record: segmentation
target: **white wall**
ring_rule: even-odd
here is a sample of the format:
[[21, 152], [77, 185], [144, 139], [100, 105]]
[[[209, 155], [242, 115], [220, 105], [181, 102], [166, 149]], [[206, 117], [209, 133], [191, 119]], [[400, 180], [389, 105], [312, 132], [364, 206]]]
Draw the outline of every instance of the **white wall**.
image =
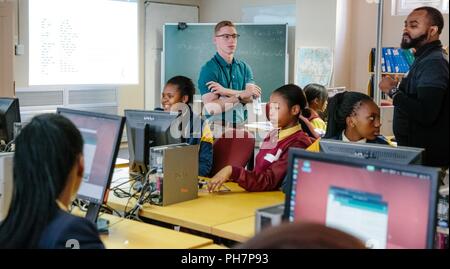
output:
[[161, 95], [161, 91], [164, 86], [164, 82], [161, 75], [163, 46], [164, 26], [165, 23], [183, 22], [190, 23], [198, 23], [199, 11], [198, 6], [191, 6], [174, 4], [158, 3], [149, 3], [146, 7], [146, 17], [144, 49], [145, 53], [145, 109], [150, 110], [160, 106]]
[[296, 28], [296, 47], [298, 48], [302, 46], [326, 46], [334, 49], [336, 34], [336, 0], [297, 0], [297, 18], [298, 20]]
[[334, 86], [338, 87], [343, 86], [350, 87], [351, 75], [350, 61], [351, 53], [351, 33], [352, 4], [352, 0], [337, 0], [336, 36], [335, 53], [335, 58], [334, 73], [333, 77], [334, 81]]
[[1, 1], [0, 4], [0, 70], [0, 96], [6, 97], [10, 97], [14, 96], [14, 57], [13, 53], [14, 49], [14, 38], [15, 4], [11, 2], [7, 2]]
[[[368, 75], [368, 67], [369, 55], [371, 48], [376, 47], [377, 8], [377, 4], [372, 4], [359, 0], [353, 0], [352, 11], [352, 21], [351, 26], [352, 36], [351, 49], [353, 53], [350, 58], [351, 74], [351, 89], [357, 91], [367, 93]], [[399, 47], [401, 39], [404, 22], [407, 16], [391, 16], [391, 0], [385, 0], [384, 12], [383, 43], [385, 47], [390, 46]], [[449, 44], [449, 15], [444, 13], [445, 27], [441, 39], [445, 46]]]
[[[200, 22], [218, 22], [224, 20], [230, 20], [234, 22], [241, 22], [243, 15], [242, 8], [250, 6], [264, 6], [288, 4], [294, 4], [297, 2], [294, 0], [200, 0]], [[312, 2], [314, 0], [309, 0]]]
[[351, 39], [351, 9], [351, 0], [297, 0], [297, 16], [296, 39], [296, 48], [303, 47], [327, 47], [332, 49], [334, 53], [334, 69], [331, 86], [344, 86], [348, 87], [350, 82], [350, 73], [348, 59], [349, 59]]

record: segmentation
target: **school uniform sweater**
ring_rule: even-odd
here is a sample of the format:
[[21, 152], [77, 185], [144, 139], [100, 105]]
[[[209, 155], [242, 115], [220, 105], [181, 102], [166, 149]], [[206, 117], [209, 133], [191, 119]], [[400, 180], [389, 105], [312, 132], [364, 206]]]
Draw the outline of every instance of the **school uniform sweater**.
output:
[[313, 111], [311, 111], [311, 115], [308, 119], [314, 127], [316, 129], [316, 133], [318, 128], [320, 131], [320, 133], [325, 133], [326, 131], [327, 124], [321, 119], [317, 112]]
[[255, 167], [253, 171], [246, 171], [245, 168], [239, 167], [232, 167], [231, 181], [235, 182], [248, 191], [252, 192], [273, 191], [278, 190], [287, 172], [288, 158], [288, 152], [289, 148], [307, 148], [312, 143], [309, 137], [301, 129], [300, 125], [282, 131], [274, 130], [266, 137], [256, 158]]

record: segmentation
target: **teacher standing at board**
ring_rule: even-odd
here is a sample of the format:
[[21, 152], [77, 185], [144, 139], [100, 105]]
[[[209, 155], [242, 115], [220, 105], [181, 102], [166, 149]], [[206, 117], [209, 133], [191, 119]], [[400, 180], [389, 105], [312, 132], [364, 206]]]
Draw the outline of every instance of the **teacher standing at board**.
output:
[[237, 48], [237, 43], [239, 35], [234, 24], [229, 21], [221, 21], [215, 27], [213, 41], [216, 46], [217, 52], [201, 69], [198, 83], [208, 120], [214, 122], [219, 122], [224, 126], [231, 126], [235, 127], [244, 123], [246, 118], [244, 105], [253, 101], [253, 98], [261, 97], [261, 89], [255, 84], [252, 71], [249, 65], [242, 61], [235, 59], [234, 55]]

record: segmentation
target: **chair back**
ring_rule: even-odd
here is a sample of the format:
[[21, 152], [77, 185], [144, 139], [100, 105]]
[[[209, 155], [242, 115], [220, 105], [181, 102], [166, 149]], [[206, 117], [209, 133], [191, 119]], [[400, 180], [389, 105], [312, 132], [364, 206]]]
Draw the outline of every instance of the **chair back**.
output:
[[223, 133], [221, 138], [216, 139], [213, 145], [213, 165], [211, 173], [211, 176], [213, 176], [223, 168], [228, 165], [240, 167], [245, 167], [250, 161], [253, 166], [253, 161], [255, 142], [255, 138], [251, 133], [241, 129], [229, 129]]

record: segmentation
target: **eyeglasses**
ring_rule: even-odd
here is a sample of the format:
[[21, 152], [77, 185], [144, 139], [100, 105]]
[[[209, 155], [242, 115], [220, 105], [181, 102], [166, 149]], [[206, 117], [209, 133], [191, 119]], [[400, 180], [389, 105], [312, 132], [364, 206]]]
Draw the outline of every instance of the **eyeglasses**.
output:
[[225, 39], [226, 40], [230, 40], [230, 38], [235, 39], [237, 39], [241, 36], [238, 34], [224, 34], [220, 35], [216, 35], [216, 37], [221, 37]]

